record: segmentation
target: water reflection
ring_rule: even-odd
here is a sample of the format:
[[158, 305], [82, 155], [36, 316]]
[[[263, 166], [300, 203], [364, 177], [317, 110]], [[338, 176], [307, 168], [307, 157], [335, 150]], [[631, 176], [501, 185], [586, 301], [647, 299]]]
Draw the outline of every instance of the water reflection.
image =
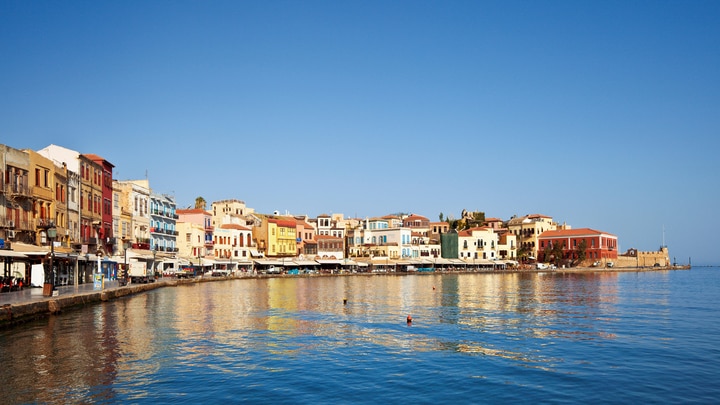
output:
[[[363, 354], [377, 355], [440, 352], [495, 358], [547, 370], [563, 360], [546, 355], [544, 347], [574, 340], [604, 340], [616, 338], [607, 326], [616, 321], [618, 300], [617, 273], [577, 274], [510, 274], [327, 277], [236, 280], [165, 288], [67, 313], [0, 334], [0, 359], [7, 384], [6, 393], [12, 393], [15, 402], [100, 402], [114, 399], [141, 400], [149, 395], [191, 395], [181, 386], [198, 374], [212, 372], [213, 378], [230, 381], [263, 372], [282, 373], [291, 370], [309, 356], [332, 364], [361, 361]], [[409, 327], [404, 320], [410, 314], [415, 321]]]

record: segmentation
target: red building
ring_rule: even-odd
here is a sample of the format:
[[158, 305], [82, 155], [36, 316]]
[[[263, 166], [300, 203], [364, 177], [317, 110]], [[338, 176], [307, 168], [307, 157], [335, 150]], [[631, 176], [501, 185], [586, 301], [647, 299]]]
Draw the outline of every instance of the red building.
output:
[[112, 182], [114, 165], [100, 156], [93, 154], [85, 154], [84, 156], [102, 167], [102, 174], [97, 174], [101, 177], [97, 183], [101, 184], [101, 195], [102, 201], [100, 210], [102, 219], [98, 231], [100, 240], [98, 247], [102, 246], [107, 255], [115, 251], [114, 246], [116, 242], [113, 233], [112, 201], [113, 195]]
[[592, 261], [617, 259], [617, 236], [588, 228], [578, 228], [580, 229], [557, 230], [546, 231], [539, 235], [538, 240], [539, 245], [538, 256], [538, 261], [543, 262], [557, 261], [552, 255], [553, 247], [560, 243], [563, 247], [563, 259], [568, 260], [577, 260], [579, 251], [583, 241], [585, 248], [585, 259]]

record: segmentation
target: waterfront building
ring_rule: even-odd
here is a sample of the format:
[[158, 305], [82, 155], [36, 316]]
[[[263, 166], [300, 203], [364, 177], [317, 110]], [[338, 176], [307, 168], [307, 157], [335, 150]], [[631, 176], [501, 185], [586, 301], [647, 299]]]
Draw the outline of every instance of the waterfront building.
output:
[[170, 260], [175, 258], [177, 250], [176, 246], [178, 233], [176, 229], [176, 224], [178, 217], [176, 210], [176, 205], [174, 196], [156, 193], [150, 193], [150, 249], [157, 252], [157, 257], [163, 260]]
[[67, 218], [65, 236], [64, 241], [77, 253], [88, 251], [88, 246], [83, 244], [80, 234], [81, 215], [80, 206], [80, 195], [81, 185], [79, 152], [57, 145], [52, 144], [36, 152], [42, 155], [53, 161], [55, 165], [61, 165], [66, 173], [67, 183], [66, 197], [67, 205]]
[[544, 232], [557, 229], [558, 225], [553, 221], [552, 217], [539, 214], [531, 214], [521, 217], [514, 216], [508, 221], [507, 226], [508, 230], [514, 234], [517, 239], [519, 259], [523, 261], [529, 260], [531, 261], [536, 259], [538, 254], [538, 236]]
[[131, 184], [128, 182], [123, 182], [113, 181], [113, 201], [112, 205], [113, 225], [113, 232], [119, 240], [116, 244], [115, 255], [124, 257], [126, 249], [131, 248], [132, 241], [132, 213], [130, 199], [130, 194]]
[[394, 222], [392, 218], [386, 217], [379, 218], [366, 218], [364, 228], [370, 231], [381, 229], [397, 228], [400, 226], [391, 226]]
[[289, 217], [279, 217], [277, 218], [267, 218], [263, 223], [267, 228], [267, 244], [265, 254], [268, 257], [295, 257], [297, 253], [296, 251], [297, 247], [296, 242], [297, 235], [296, 234], [297, 230], [295, 218]]
[[36, 243], [35, 224], [32, 217], [33, 211], [30, 172], [30, 160], [27, 152], [4, 145], [0, 145], [3, 154], [0, 154], [2, 175], [2, 194], [0, 198], [0, 225], [3, 241], [3, 246], [11, 246], [12, 242]]
[[423, 216], [415, 214], [411, 214], [402, 220], [402, 226], [407, 228], [411, 228], [421, 232], [429, 229], [429, 219]]
[[[103, 227], [103, 206], [102, 202], [103, 189], [103, 165], [94, 163], [88, 156], [83, 156], [77, 151], [52, 144], [36, 152], [53, 162], [56, 167], [55, 187], [56, 215], [56, 226], [65, 227], [58, 230], [55, 244], [61, 254], [56, 259], [60, 264], [60, 277], [59, 284], [79, 284], [92, 282], [92, 273], [96, 271], [98, 247], [103, 248], [99, 232]], [[111, 255], [113, 246], [106, 246], [101, 252]], [[62, 191], [63, 181], [60, 172], [64, 173], [66, 189]], [[63, 219], [63, 197], [65, 202], [65, 214]]]
[[482, 263], [482, 261], [495, 260], [499, 258], [497, 251], [499, 242], [498, 233], [497, 235], [491, 227], [476, 227], [458, 232], [459, 255], [459, 259], [470, 260], [477, 263]]
[[[179, 262], [181, 264], [192, 264], [202, 269], [210, 263], [204, 259], [208, 259], [207, 245], [205, 241], [206, 230], [205, 225], [202, 221], [196, 221], [191, 219], [198, 214], [194, 213], [185, 214], [181, 211], [196, 211], [194, 210], [178, 210], [179, 219], [176, 225], [178, 233], [178, 239], [177, 243]], [[185, 217], [187, 214], [190, 218]]]
[[[545, 262], [550, 262], [562, 264], [575, 264], [580, 259], [581, 251], [584, 251], [586, 261], [591, 262], [599, 261], [604, 262], [617, 260], [618, 256], [618, 245], [617, 236], [612, 234], [588, 228], [579, 228], [577, 229], [565, 229], [545, 231], [538, 236], [539, 248], [538, 261]], [[555, 257], [553, 248], [558, 245], [562, 246], [562, 258]]]
[[249, 216], [254, 213], [254, 209], [246, 207], [245, 201], [234, 199], [216, 201], [211, 203], [212, 225], [215, 228], [219, 227], [224, 224], [237, 224], [243, 226], [248, 226], [248, 222], [253, 222], [248, 220]]
[[31, 199], [30, 203], [31, 205], [30, 221], [34, 224], [35, 231], [32, 243], [39, 246], [48, 244], [46, 237], [46, 232], [47, 228], [55, 226], [55, 213], [54, 176], [55, 172], [54, 165], [51, 160], [31, 150], [24, 150], [28, 154], [29, 164], [29, 180]]
[[500, 229], [504, 228], [503, 225], [503, 220], [499, 218], [493, 218], [486, 218], [484, 224], [484, 225], [489, 227], [493, 229]]
[[214, 245], [213, 249], [214, 255], [214, 268], [230, 272], [234, 272], [240, 268], [248, 269], [252, 264], [251, 252], [252, 246], [252, 233], [250, 229], [237, 224], [224, 224], [214, 229]]
[[[316, 235], [315, 239], [317, 243], [317, 254], [316, 256], [321, 264], [324, 263], [323, 260], [340, 260], [345, 258], [344, 251], [344, 240], [342, 237], [329, 235]], [[340, 264], [340, 262], [332, 264]]]
[[403, 220], [400, 216], [396, 215], [387, 215], [382, 217], [382, 220], [386, 221], [388, 225], [388, 227], [393, 228], [398, 228], [403, 226]]
[[440, 235], [441, 251], [441, 257], [445, 259], [458, 259], [460, 254], [459, 243], [459, 236], [457, 230], [451, 228], [449, 231]]
[[413, 250], [412, 239], [412, 229], [408, 228], [389, 228], [387, 229], [379, 229], [367, 232], [365, 236], [365, 243], [370, 247], [373, 256], [385, 256], [396, 260], [403, 259], [407, 259], [419, 256], [419, 250]]
[[497, 228], [489, 227], [492, 229], [498, 234], [498, 243], [497, 254], [500, 259], [515, 260], [517, 259], [517, 239], [515, 235], [508, 230], [504, 228]]
[[[100, 234], [102, 227], [102, 185], [101, 174], [103, 170], [101, 165], [97, 163], [85, 155], [79, 154], [80, 168], [80, 235], [81, 241], [86, 250], [82, 252], [83, 254], [102, 255], [107, 253], [102, 250], [101, 236]], [[91, 260], [90, 263], [95, 263], [95, 260]]]
[[100, 171], [94, 173], [95, 178], [94, 183], [100, 182], [100, 188], [99, 195], [94, 197], [99, 202], [97, 202], [100, 213], [100, 223], [98, 231], [98, 250], [102, 252], [106, 256], [111, 255], [115, 250], [116, 240], [113, 231], [112, 201], [113, 195], [113, 171], [114, 165], [103, 158], [95, 154], [84, 154], [88, 159], [96, 163], [100, 167]]
[[150, 224], [150, 192], [149, 181], [145, 179], [143, 180], [134, 180], [116, 181], [115, 187], [121, 190], [121, 194], [125, 197], [120, 197], [120, 202], [124, 205], [125, 209], [130, 215], [129, 235], [131, 240], [131, 249], [151, 251]]
[[303, 217], [296, 217], [297, 252], [299, 257], [301, 256], [305, 258], [314, 258], [318, 253], [318, 244], [315, 239], [316, 231], [314, 227], [307, 219], [304, 215]]
[[[190, 229], [186, 229], [185, 234], [186, 239], [183, 243], [192, 250], [190, 257], [205, 257], [210, 258], [214, 256], [213, 248], [214, 244], [213, 237], [214, 228], [212, 225], [212, 214], [204, 209], [195, 208], [193, 209], [177, 209], [178, 218], [177, 223], [178, 227], [182, 223], [189, 223], [197, 226]], [[197, 227], [201, 229], [203, 234], [199, 241], [194, 240]], [[187, 239], [190, 233], [193, 239], [192, 241]], [[182, 233], [179, 229], [178, 231], [182, 236]], [[185, 250], [185, 254], [189, 253]]]
[[126, 264], [139, 261], [144, 262], [148, 269], [160, 271], [159, 264], [164, 257], [158, 257], [158, 251], [154, 249], [153, 241], [151, 237], [150, 197], [151, 193], [148, 179], [134, 180], [114, 181], [112, 187], [113, 193], [112, 197], [113, 211], [113, 227], [115, 234], [121, 237], [115, 239], [114, 259], [123, 264], [122, 268], [126, 268]]
[[364, 248], [364, 231], [363, 222], [362, 222], [351, 225], [349, 225], [346, 230], [346, 236], [345, 241], [348, 257], [366, 257], [370, 254]]
[[434, 244], [440, 244], [440, 235], [449, 232], [450, 228], [450, 224], [445, 221], [440, 222], [429, 222], [429, 234], [430, 242]]

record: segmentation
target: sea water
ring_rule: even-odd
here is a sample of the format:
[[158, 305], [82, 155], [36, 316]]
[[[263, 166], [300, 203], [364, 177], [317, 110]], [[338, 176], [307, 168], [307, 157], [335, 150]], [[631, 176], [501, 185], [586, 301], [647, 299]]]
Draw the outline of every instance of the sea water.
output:
[[688, 270], [636, 272], [441, 274], [299, 277], [231, 280], [164, 288], [88, 307], [0, 331], [0, 395], [3, 403], [424, 403], [716, 403], [720, 398], [720, 316], [720, 269], [707, 267]]

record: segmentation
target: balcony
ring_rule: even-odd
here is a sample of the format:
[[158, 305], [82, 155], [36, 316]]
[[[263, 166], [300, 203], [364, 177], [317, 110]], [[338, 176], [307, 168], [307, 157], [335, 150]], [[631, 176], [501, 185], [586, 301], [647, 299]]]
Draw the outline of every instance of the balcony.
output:
[[45, 229], [55, 227], [54, 221], [50, 219], [46, 218], [37, 218], [35, 221], [35, 227], [38, 228]]
[[5, 183], [3, 188], [5, 192], [10, 194], [16, 197], [28, 197], [28, 198], [32, 196], [33, 187], [25, 185], [12, 183]]

